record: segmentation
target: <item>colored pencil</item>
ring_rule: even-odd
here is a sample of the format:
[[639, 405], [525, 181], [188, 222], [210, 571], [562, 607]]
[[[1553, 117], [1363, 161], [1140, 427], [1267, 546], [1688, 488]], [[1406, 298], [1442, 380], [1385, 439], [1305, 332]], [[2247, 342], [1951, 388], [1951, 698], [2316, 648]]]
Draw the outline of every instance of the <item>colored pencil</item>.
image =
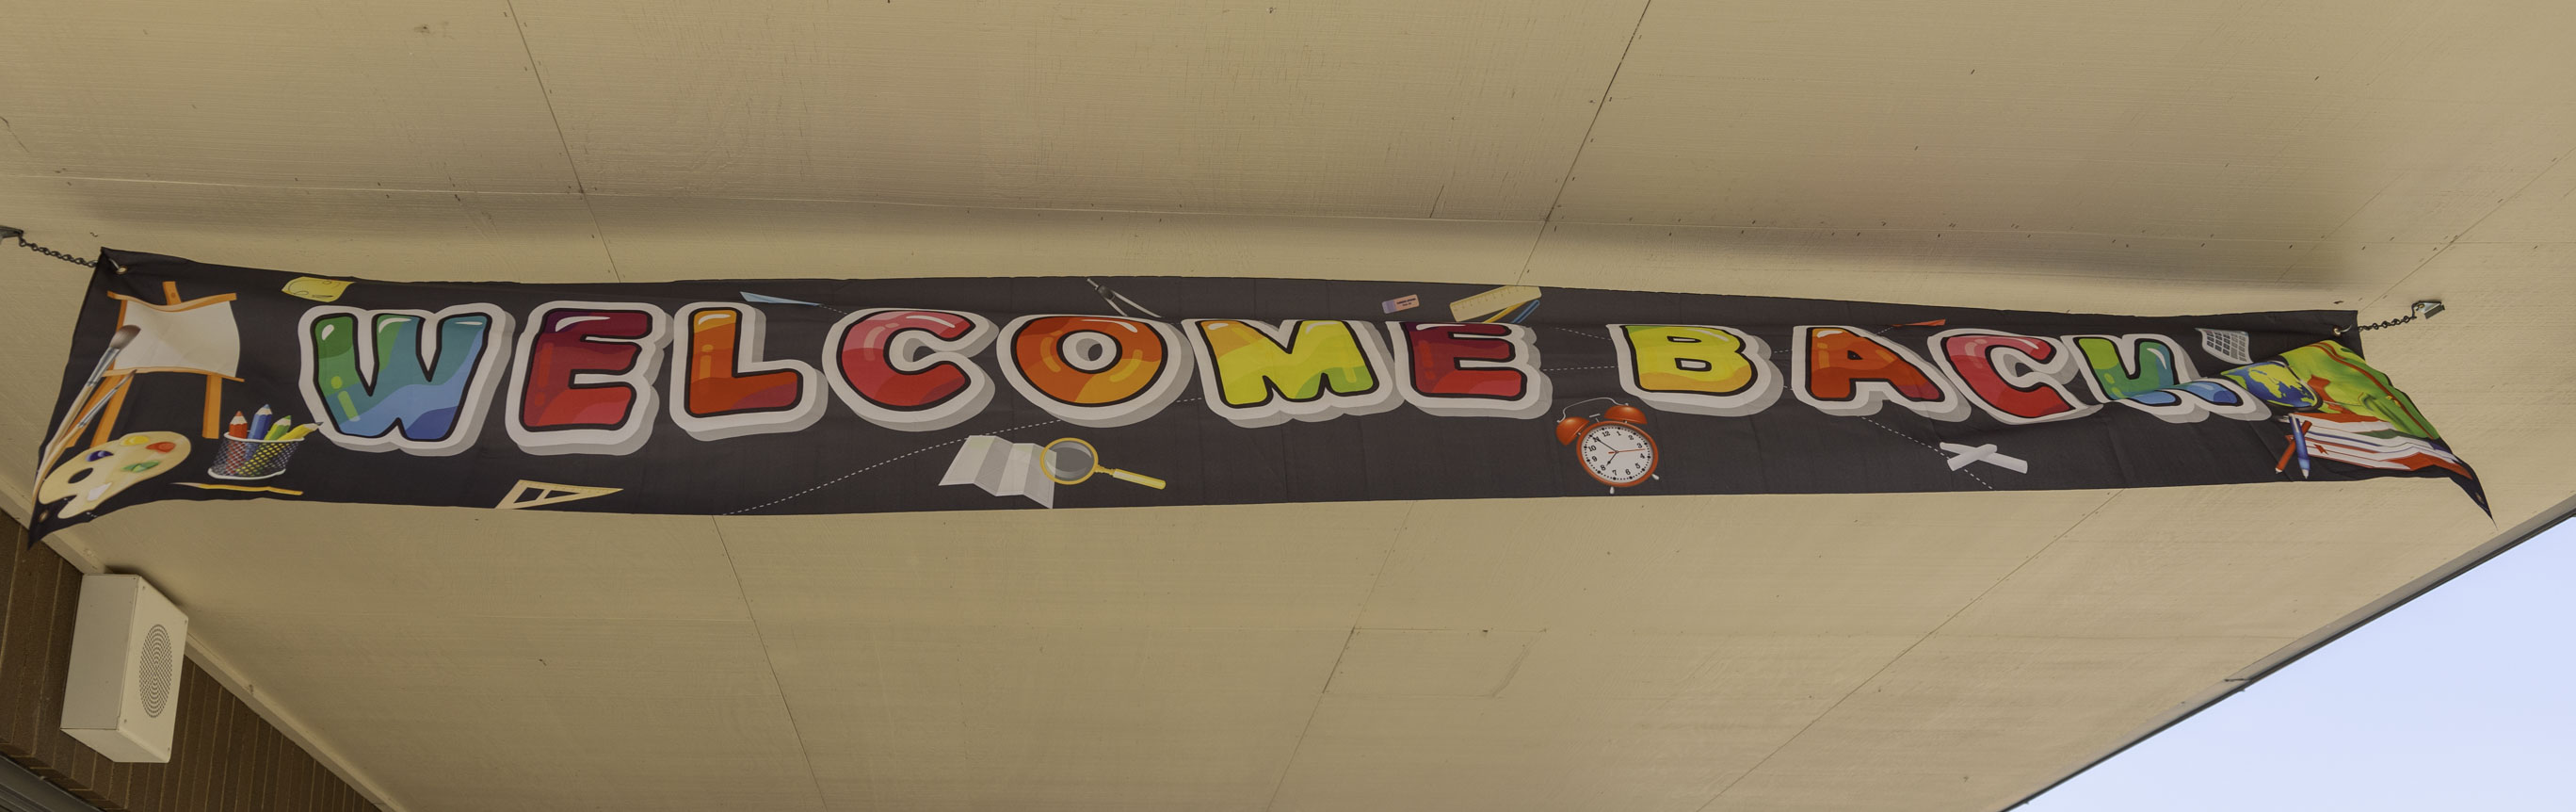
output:
[[270, 407], [263, 404], [253, 415], [246, 436], [251, 439], [260, 439], [265, 437], [268, 430], [274, 420]]

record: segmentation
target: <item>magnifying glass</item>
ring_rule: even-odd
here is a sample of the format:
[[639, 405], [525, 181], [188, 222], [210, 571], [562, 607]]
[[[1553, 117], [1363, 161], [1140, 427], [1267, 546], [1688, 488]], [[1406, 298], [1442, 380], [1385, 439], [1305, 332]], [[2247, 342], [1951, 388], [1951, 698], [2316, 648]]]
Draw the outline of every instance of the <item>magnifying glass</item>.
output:
[[1049, 443], [1042, 449], [1041, 466], [1049, 479], [1060, 485], [1072, 485], [1081, 483], [1095, 474], [1106, 474], [1115, 478], [1157, 489], [1164, 489], [1167, 483], [1161, 479], [1126, 471], [1101, 467], [1096, 449], [1086, 441], [1076, 438], [1062, 438]]

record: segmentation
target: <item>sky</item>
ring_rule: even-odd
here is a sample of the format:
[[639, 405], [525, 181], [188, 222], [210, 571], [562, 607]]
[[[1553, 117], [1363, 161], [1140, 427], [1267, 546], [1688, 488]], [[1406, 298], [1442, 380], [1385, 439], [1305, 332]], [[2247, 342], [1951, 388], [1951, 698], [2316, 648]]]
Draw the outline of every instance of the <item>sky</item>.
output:
[[2551, 529], [2030, 802], [2019, 812], [2120, 812], [2334, 810], [2338, 812], [2576, 810], [2576, 631], [2576, 520]]

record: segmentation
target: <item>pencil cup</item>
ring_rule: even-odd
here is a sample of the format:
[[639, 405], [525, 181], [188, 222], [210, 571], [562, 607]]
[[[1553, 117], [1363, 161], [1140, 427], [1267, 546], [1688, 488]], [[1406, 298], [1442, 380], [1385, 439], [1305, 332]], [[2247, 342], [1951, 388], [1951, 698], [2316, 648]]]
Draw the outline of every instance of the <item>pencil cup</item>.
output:
[[284, 473], [296, 448], [304, 439], [257, 440], [244, 438], [225, 437], [219, 451], [218, 459], [207, 472], [210, 477], [232, 480], [254, 480], [270, 478]]

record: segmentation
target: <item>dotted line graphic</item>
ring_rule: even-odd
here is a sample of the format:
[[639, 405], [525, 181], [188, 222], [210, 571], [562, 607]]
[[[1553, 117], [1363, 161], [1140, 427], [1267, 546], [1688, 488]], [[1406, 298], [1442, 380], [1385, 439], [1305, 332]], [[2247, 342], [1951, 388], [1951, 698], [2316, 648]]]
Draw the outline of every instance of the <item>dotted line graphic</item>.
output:
[[[968, 437], [962, 437], [924, 447], [851, 471], [833, 479], [787, 496], [755, 506], [728, 512], [718, 515], [737, 515], [762, 510], [824, 489], [853, 477], [913, 456], [948, 446], [962, 444]], [[1062, 423], [1066, 421], [1057, 419], [996, 430], [989, 433], [995, 435]], [[1176, 404], [1200, 401], [1200, 396], [1173, 402]]]
[[[1936, 446], [1922, 441], [1883, 424], [1869, 417], [1861, 418], [1874, 426], [1908, 440], [1926, 448], [1946, 462], [1950, 457]], [[1996, 490], [1993, 486], [1965, 467], [1961, 467], [1956, 472], [1965, 474], [1989, 490]]]
[[1558, 368], [1542, 369], [1543, 372], [1580, 371], [1613, 369], [1618, 368], [1615, 366], [1596, 366], [1592, 367]]
[[913, 456], [950, 445], [962, 444], [966, 438], [958, 438], [918, 449], [847, 473], [828, 481], [779, 499], [756, 506], [728, 512], [720, 515], [735, 515], [760, 510], [804, 496], [879, 467]]
[[1008, 428], [996, 430], [991, 433], [995, 435], [1021, 430], [1066, 422], [1060, 419], [1046, 421]]
[[1570, 328], [1554, 325], [1544, 325], [1551, 329], [1558, 330], [1599, 340], [1606, 341], [1610, 339], [1604, 335], [1598, 335]]

